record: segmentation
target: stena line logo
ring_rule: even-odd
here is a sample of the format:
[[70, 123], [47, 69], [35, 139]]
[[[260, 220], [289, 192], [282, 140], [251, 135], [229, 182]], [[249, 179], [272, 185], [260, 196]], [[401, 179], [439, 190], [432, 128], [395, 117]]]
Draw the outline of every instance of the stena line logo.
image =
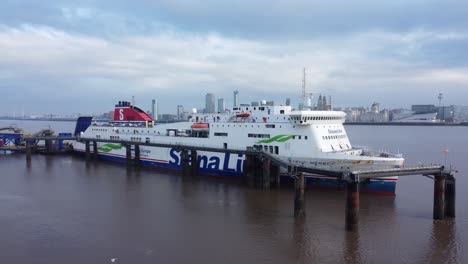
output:
[[124, 120], [124, 115], [123, 110], [125, 109], [119, 109], [119, 118], [120, 120]]
[[[214, 155], [209, 156], [203, 155], [198, 155], [197, 159], [197, 163], [199, 169], [214, 170], [220, 170], [224, 172], [239, 173], [243, 173], [244, 169], [244, 154], [235, 154], [225, 153], [218, 156]], [[176, 149], [171, 149], [170, 154], [171, 160], [169, 160], [169, 164], [174, 165], [181, 166], [182, 161], [181, 156], [181, 151]]]

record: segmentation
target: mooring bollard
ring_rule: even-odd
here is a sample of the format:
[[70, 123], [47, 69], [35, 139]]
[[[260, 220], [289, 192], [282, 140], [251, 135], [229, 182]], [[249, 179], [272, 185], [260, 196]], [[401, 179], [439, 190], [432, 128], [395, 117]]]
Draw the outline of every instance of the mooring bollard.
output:
[[433, 214], [433, 219], [436, 220], [443, 220], [445, 215], [445, 182], [446, 178], [445, 175], [437, 174], [439, 175], [434, 175], [434, 193]]
[[359, 214], [360, 199], [359, 192], [359, 182], [355, 179], [351, 179], [353, 180], [348, 181], [346, 185], [346, 198], [345, 221], [346, 231], [353, 231], [357, 230], [358, 226]]
[[454, 218], [456, 213], [455, 214], [455, 209], [456, 201], [455, 203], [456, 197], [456, 189], [455, 182], [456, 184], [455, 177], [452, 175], [448, 175], [446, 178], [445, 202], [445, 215], [448, 217]]
[[305, 180], [304, 173], [301, 173], [296, 177], [295, 182], [295, 190], [294, 211], [294, 216], [297, 217], [301, 217], [305, 216], [305, 201], [304, 196]]

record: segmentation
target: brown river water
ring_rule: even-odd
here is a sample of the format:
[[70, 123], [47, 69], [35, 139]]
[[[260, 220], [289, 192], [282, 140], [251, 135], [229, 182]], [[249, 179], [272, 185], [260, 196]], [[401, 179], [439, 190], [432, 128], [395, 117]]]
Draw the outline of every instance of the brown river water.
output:
[[[344, 214], [345, 199], [344, 192], [306, 189], [306, 216], [304, 220], [295, 220], [293, 216], [293, 190], [287, 186], [267, 191], [247, 188], [242, 182], [210, 177], [183, 177], [179, 174], [147, 169], [127, 171], [124, 166], [105, 162], [94, 162], [87, 165], [82, 157], [67, 155], [46, 156], [33, 155], [31, 166], [27, 166], [24, 155], [0, 155], [0, 263], [253, 263], [468, 263], [468, 208], [465, 203], [468, 199], [466, 188], [468, 184], [468, 127], [345, 126], [353, 145], [363, 145], [376, 149], [403, 153], [408, 164], [429, 163], [452, 163], [457, 169], [457, 218], [443, 221], [432, 221], [433, 180], [420, 176], [400, 177], [395, 198], [361, 194], [359, 231], [350, 233], [345, 231]], [[74, 124], [67, 122], [0, 121], [0, 126], [14, 123], [31, 133], [49, 125], [58, 132], [72, 131]], [[449, 153], [445, 158], [443, 152], [447, 148]]]

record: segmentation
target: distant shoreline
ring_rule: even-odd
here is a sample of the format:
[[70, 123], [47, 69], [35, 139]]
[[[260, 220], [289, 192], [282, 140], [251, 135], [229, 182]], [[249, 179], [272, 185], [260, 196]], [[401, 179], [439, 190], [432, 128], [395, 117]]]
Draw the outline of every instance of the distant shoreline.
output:
[[413, 122], [347, 122], [343, 124], [346, 125], [359, 125], [380, 126], [468, 126], [468, 122], [454, 123], [433, 123]]
[[[357, 126], [366, 126], [364, 125], [371, 126], [468, 126], [468, 122], [452, 123], [434, 123], [412, 122], [345, 122], [344, 125]], [[9, 120], [14, 121], [49, 121], [70, 122], [76, 122], [78, 118], [24, 118], [26, 119], [18, 118], [0, 117], [0, 120], [9, 121]], [[157, 121], [157, 123], [169, 123], [166, 121]]]
[[76, 122], [77, 120], [77, 118], [23, 118], [18, 118], [4, 117], [0, 117], [0, 120], [9, 121], [9, 120], [14, 121], [52, 121], [69, 122]]

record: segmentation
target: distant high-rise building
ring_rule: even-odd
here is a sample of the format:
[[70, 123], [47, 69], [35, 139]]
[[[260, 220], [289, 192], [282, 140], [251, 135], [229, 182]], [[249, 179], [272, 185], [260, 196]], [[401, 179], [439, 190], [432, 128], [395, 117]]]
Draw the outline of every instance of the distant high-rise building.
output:
[[152, 119], [154, 120], [158, 120], [158, 113], [157, 109], [158, 109], [157, 101], [156, 99], [152, 99], [152, 111], [151, 109]]
[[218, 98], [218, 112], [223, 113], [225, 110], [226, 109], [225, 104], [224, 98], [220, 98], [219, 100]]
[[371, 107], [371, 112], [375, 113], [379, 113], [380, 111], [380, 104], [375, 102], [374, 102]]
[[238, 95], [239, 92], [236, 90], [236, 92], [235, 90], [233, 94], [234, 96], [234, 107], [238, 107], [239, 106]]
[[329, 103], [327, 103], [327, 101], [326, 96], [319, 95], [318, 102], [317, 101], [317, 106], [315, 108], [316, 110], [325, 111], [331, 111], [332, 109], [331, 101], [331, 97], [329, 97]]
[[291, 99], [290, 98], [286, 98], [286, 106], [290, 106], [291, 104]]
[[206, 95], [206, 100], [205, 109], [205, 113], [215, 113], [215, 98], [214, 94], [210, 93], [209, 93], [207, 94]]
[[178, 105], [177, 108], [177, 120], [182, 120], [182, 115], [184, 112], [183, 105]]

